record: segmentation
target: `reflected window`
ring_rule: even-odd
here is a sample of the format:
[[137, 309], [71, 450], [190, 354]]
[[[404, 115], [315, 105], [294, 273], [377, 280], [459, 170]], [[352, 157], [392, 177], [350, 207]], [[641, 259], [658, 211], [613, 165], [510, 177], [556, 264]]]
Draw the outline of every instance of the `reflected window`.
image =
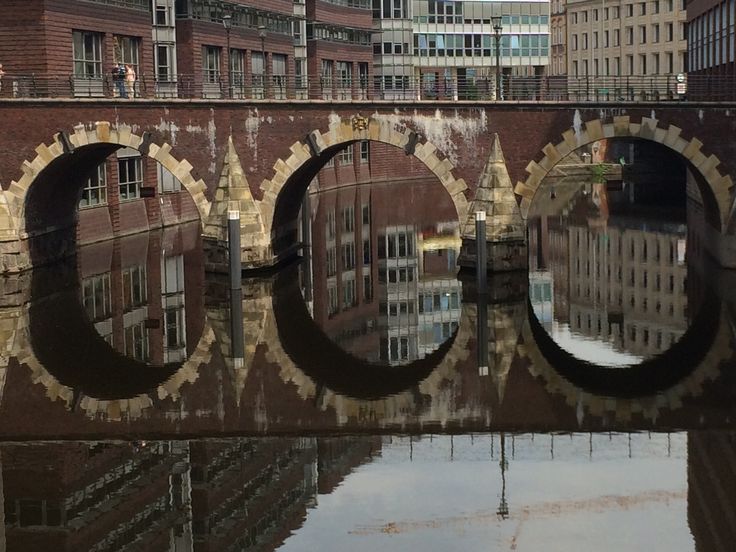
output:
[[369, 265], [371, 262], [371, 254], [370, 239], [366, 237], [363, 241], [363, 265]]
[[142, 264], [134, 267], [122, 270], [123, 290], [123, 307], [126, 312], [138, 307], [143, 306], [147, 301], [147, 285], [146, 268]]
[[336, 258], [336, 247], [334, 246], [327, 249], [326, 254], [326, 269], [328, 278], [335, 275], [337, 271]]
[[370, 302], [372, 299], [372, 281], [370, 273], [363, 276], [363, 298], [365, 302]]
[[124, 354], [139, 361], [145, 362], [149, 360], [149, 352], [148, 335], [145, 326], [145, 320], [124, 328]]
[[352, 241], [341, 246], [342, 252], [342, 270], [351, 270], [355, 268], [355, 245]]
[[103, 204], [107, 202], [107, 197], [106, 163], [103, 162], [96, 168], [94, 172], [86, 181], [84, 186], [79, 204], [80, 208]]
[[370, 156], [370, 145], [369, 141], [360, 141], [360, 163], [368, 163]]
[[327, 288], [328, 298], [328, 315], [335, 315], [338, 311], [338, 300], [337, 289], [334, 285]]
[[89, 318], [93, 321], [105, 319], [109, 317], [111, 313], [111, 298], [110, 273], [100, 275], [86, 278], [82, 282], [82, 301]]
[[350, 206], [342, 209], [342, 230], [345, 232], [352, 232], [354, 229], [354, 222], [355, 216], [354, 207]]
[[346, 308], [353, 307], [356, 303], [356, 285], [354, 279], [350, 279], [343, 281], [343, 292], [344, 298], [343, 307]]

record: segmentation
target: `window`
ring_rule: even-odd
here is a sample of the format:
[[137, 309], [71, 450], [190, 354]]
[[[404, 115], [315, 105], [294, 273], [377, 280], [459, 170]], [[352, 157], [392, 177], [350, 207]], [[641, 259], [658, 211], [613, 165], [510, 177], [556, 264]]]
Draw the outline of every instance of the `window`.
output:
[[135, 199], [140, 197], [140, 190], [143, 180], [143, 175], [142, 160], [140, 156], [134, 157], [126, 157], [118, 159], [118, 170], [119, 188], [120, 200], [126, 200]]
[[642, 25], [639, 28], [639, 43], [642, 44], [646, 44], [647, 40], [646, 26]]
[[360, 146], [360, 162], [365, 163], [369, 162], [370, 150], [369, 141], [361, 141]]
[[107, 199], [106, 194], [106, 163], [102, 162], [95, 170], [92, 176], [88, 178], [82, 191], [82, 196], [79, 203], [79, 207], [87, 207], [106, 203]]
[[659, 24], [654, 24], [652, 27], [652, 42], [657, 43], [660, 41], [660, 28]]
[[363, 277], [363, 297], [365, 302], [370, 302], [372, 299], [372, 283], [370, 274], [365, 274]]
[[327, 248], [326, 255], [326, 268], [328, 277], [335, 275], [337, 270], [336, 257], [336, 249], [333, 245], [332, 247]]
[[137, 74], [138, 71], [139, 61], [140, 39], [136, 37], [134, 37], [115, 35], [113, 38], [114, 62], [118, 64], [132, 65]]
[[633, 4], [627, 4], [626, 7], [626, 17], [633, 17]]
[[274, 97], [277, 99], [286, 99], [287, 69], [287, 56], [282, 54], [273, 54], [272, 59], [272, 77], [274, 89]]
[[339, 166], [340, 165], [349, 165], [353, 163], [353, 145], [348, 145], [347, 147], [339, 152], [337, 156]]
[[674, 37], [673, 30], [673, 23], [666, 23], [666, 41], [669, 42], [673, 40], [673, 35]]
[[361, 209], [362, 213], [362, 224], [365, 225], [369, 225], [370, 223], [370, 207], [368, 204], [364, 204]]
[[165, 193], [166, 192], [176, 192], [181, 190], [181, 183], [173, 174], [160, 163], [156, 163], [157, 169], [157, 183], [159, 192]]
[[205, 83], [213, 84], [220, 82], [220, 56], [221, 50], [219, 47], [209, 46], [203, 46], [203, 78]]
[[174, 60], [174, 45], [159, 45], [156, 46], [156, 61], [156, 76], [159, 81], [170, 81], [174, 80], [173, 60]]
[[231, 49], [229, 57], [230, 86], [232, 90], [231, 95], [233, 97], [240, 98], [244, 96], [245, 76], [245, 51], [240, 49]]
[[79, 31], [73, 32], [73, 50], [74, 72], [74, 77], [98, 78], [102, 78], [102, 60], [101, 51], [102, 35], [98, 33]]
[[639, 15], [642, 16], [646, 15], [646, 2], [640, 2], [639, 5]]
[[356, 283], [354, 279], [347, 279], [342, 282], [343, 286], [343, 307], [346, 308], [356, 305]]
[[155, 25], [160, 26], [169, 26], [171, 18], [170, 13], [170, 7], [166, 5], [161, 5], [157, 4], [155, 7]]

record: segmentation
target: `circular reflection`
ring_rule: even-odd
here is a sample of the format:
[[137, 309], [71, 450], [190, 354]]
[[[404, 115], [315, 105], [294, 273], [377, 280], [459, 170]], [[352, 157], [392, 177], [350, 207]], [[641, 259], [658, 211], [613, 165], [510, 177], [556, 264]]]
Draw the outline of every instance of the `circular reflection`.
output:
[[435, 180], [426, 179], [407, 183], [388, 182], [379, 185], [345, 186], [340, 182], [309, 197], [311, 208], [311, 257], [303, 276], [304, 295], [317, 325], [328, 338], [347, 353], [374, 365], [402, 366], [421, 359], [439, 349], [457, 330], [461, 311], [461, 285], [457, 278], [456, 261], [460, 244], [460, 230], [454, 206], [445, 189]]
[[[211, 332], [205, 328], [205, 318], [201, 296], [203, 271], [197, 269], [196, 239], [189, 240], [188, 233], [197, 235], [198, 227], [194, 225], [158, 233], [144, 234], [80, 249], [73, 261], [33, 271], [28, 332], [33, 362], [38, 364], [60, 384], [73, 390], [74, 401], [89, 397], [103, 401], [130, 399], [158, 389], [159, 399], [171, 395], [183, 382], [196, 380], [196, 368], [208, 353], [202, 341], [212, 342]], [[182, 248], [188, 243], [193, 246], [189, 251]], [[196, 363], [194, 374], [190, 373], [192, 363]]]

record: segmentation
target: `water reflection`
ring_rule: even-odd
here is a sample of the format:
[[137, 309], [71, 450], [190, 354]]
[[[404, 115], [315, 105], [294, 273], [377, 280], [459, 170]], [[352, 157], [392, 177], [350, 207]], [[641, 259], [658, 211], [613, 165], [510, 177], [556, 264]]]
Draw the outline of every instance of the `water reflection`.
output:
[[620, 549], [727, 550], [736, 535], [730, 516], [736, 506], [732, 492], [736, 438], [733, 432], [696, 431], [685, 433], [643, 433], [497, 434], [390, 436], [244, 438], [123, 442], [101, 441], [7, 444], [0, 445], [0, 543], [7, 551], [46, 550], [118, 550], [132, 548], [169, 550], [301, 550], [319, 545], [325, 549], [449, 550], [457, 547], [505, 550], [514, 547], [521, 550]]
[[468, 282], [459, 280], [454, 266], [459, 236], [451, 201], [440, 184], [417, 179], [401, 183], [324, 188], [311, 194], [307, 212], [313, 244], [304, 259], [269, 277], [246, 279], [241, 296], [229, 294], [228, 284], [204, 273], [196, 225], [81, 248], [75, 262], [5, 280], [0, 311], [5, 348], [0, 373], [0, 436], [18, 438], [185, 435], [241, 433], [364, 431], [577, 430], [732, 427], [734, 382], [729, 285], [714, 286], [715, 270], [702, 270], [691, 255], [682, 263], [682, 226], [634, 222], [609, 216], [605, 227], [548, 216], [531, 223], [532, 269], [528, 293], [507, 293], [478, 302]]

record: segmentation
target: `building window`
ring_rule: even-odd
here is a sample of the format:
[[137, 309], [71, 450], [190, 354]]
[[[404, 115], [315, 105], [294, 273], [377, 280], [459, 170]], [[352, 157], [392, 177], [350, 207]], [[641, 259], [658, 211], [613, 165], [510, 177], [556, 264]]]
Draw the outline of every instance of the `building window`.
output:
[[343, 308], [348, 308], [354, 306], [356, 303], [356, 283], [354, 279], [348, 279], [342, 282], [343, 286]]
[[280, 54], [272, 54], [272, 76], [274, 97], [277, 99], [286, 99], [287, 70], [287, 56]]
[[339, 166], [340, 165], [349, 165], [353, 163], [353, 149], [352, 145], [348, 145], [347, 147], [339, 152], [337, 156]]
[[141, 157], [126, 157], [118, 159], [119, 194], [121, 200], [128, 200], [135, 199], [140, 197], [140, 191], [143, 181], [143, 170]]
[[231, 49], [229, 58], [230, 86], [232, 89], [232, 96], [239, 98], [243, 97], [245, 82], [245, 74], [244, 70], [245, 64], [245, 51], [240, 49]]
[[75, 31], [73, 34], [73, 50], [74, 74], [76, 77], [97, 78], [101, 78], [102, 74], [102, 60], [101, 53], [102, 35], [99, 33], [80, 31]]
[[166, 82], [174, 80], [173, 60], [174, 58], [174, 45], [156, 45], [156, 74], [158, 81], [162, 81]]
[[220, 82], [220, 48], [212, 46], [203, 46], [202, 52], [203, 58], [203, 78], [205, 83], [209, 83], [211, 84]]
[[107, 199], [106, 194], [106, 163], [102, 162], [95, 170], [92, 176], [88, 178], [82, 191], [82, 196], [79, 203], [79, 207], [87, 207], [106, 203]]
[[160, 163], [156, 163], [157, 169], [157, 180], [158, 190], [163, 193], [168, 192], [176, 192], [181, 190], [181, 183], [173, 174]]
[[121, 64], [120, 63], [133, 66], [134, 70], [138, 71], [139, 61], [140, 39], [136, 37], [123, 36], [117, 35], [113, 37], [114, 60], [116, 64]]

